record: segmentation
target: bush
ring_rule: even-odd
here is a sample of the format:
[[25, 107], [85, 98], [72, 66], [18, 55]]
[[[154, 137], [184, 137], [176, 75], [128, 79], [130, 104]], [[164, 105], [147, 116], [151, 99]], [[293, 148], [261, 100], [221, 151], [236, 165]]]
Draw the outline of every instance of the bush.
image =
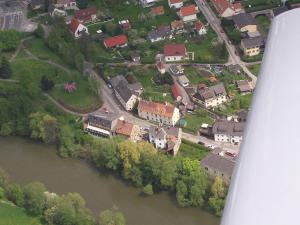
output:
[[143, 193], [148, 196], [153, 195], [153, 188], [151, 184], [147, 184], [147, 185], [143, 187]]

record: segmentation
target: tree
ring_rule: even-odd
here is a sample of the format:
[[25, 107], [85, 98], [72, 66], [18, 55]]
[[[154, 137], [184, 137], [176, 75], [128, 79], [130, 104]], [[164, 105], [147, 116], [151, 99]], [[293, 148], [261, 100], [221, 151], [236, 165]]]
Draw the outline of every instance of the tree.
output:
[[8, 176], [5, 171], [0, 168], [0, 187], [5, 188], [6, 184], [7, 186], [8, 180]]
[[11, 51], [16, 49], [21, 38], [22, 38], [22, 34], [19, 32], [15, 30], [11, 29], [11, 30], [0, 31], [0, 53], [3, 49], [3, 51]]
[[173, 191], [174, 190], [176, 185], [176, 181], [178, 177], [177, 165], [177, 161], [175, 159], [173, 160], [168, 160], [163, 162], [161, 170], [161, 176], [160, 181], [162, 188], [168, 190], [168, 189]]
[[4, 190], [1, 186], [0, 189], [0, 200], [4, 198]]
[[116, 209], [112, 209], [110, 210], [106, 210], [100, 213], [99, 220], [99, 225], [125, 225], [125, 219], [122, 213], [118, 212]]
[[40, 23], [37, 28], [34, 32], [34, 35], [38, 38], [39, 38], [43, 39], [44, 37], [44, 29], [41, 25]]
[[47, 92], [53, 89], [54, 85], [54, 82], [46, 77], [44, 74], [41, 79], [41, 89], [46, 92]]
[[23, 207], [24, 203], [24, 195], [23, 190], [20, 185], [16, 184], [13, 184], [9, 185], [6, 191], [6, 196], [8, 200], [12, 202], [16, 205], [20, 207]]
[[0, 74], [0, 78], [6, 79], [11, 77], [12, 73], [12, 69], [11, 69], [9, 61], [7, 60], [5, 56], [3, 56], [1, 61]]
[[147, 184], [147, 185], [143, 187], [143, 193], [149, 196], [152, 195], [153, 195], [153, 188], [151, 184]]
[[211, 191], [213, 196], [215, 196], [219, 198], [224, 198], [226, 194], [226, 189], [224, 185], [223, 180], [218, 176], [217, 176], [214, 181], [213, 185], [211, 187]]
[[57, 137], [58, 124], [56, 118], [53, 117], [47, 114], [39, 112], [34, 113], [30, 114], [29, 119], [29, 124], [31, 131], [31, 138], [38, 139], [39, 139], [46, 143], [53, 143], [56, 141]]
[[88, 4], [88, 0], [77, 0], [77, 6], [81, 9], [83, 9], [87, 8]]
[[214, 181], [213, 185], [211, 187], [211, 196], [209, 199], [208, 203], [211, 208], [212, 208], [216, 215], [221, 216], [224, 207], [226, 194], [226, 188], [221, 178], [217, 176]]
[[46, 192], [46, 188], [42, 183], [38, 182], [32, 182], [34, 183], [30, 183], [24, 187], [24, 195], [25, 203], [24, 205], [27, 211], [32, 214], [35, 215], [41, 215], [44, 209], [45, 203], [45, 199], [44, 192]]

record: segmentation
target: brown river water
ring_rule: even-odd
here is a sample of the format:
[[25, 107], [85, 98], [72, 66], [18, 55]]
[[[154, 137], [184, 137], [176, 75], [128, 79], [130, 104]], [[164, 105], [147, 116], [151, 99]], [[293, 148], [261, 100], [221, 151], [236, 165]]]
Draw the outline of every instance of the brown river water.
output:
[[99, 172], [88, 164], [79, 160], [69, 159], [61, 159], [56, 154], [55, 147], [37, 143], [27, 139], [12, 137], [0, 138], [0, 167], [8, 173], [12, 181], [24, 184], [34, 181], [40, 181], [44, 183], [50, 191], [62, 194], [69, 192], [79, 192], [85, 199], [88, 207], [97, 215], [100, 211], [117, 206], [120, 211], [124, 214], [128, 225], [218, 225], [220, 220], [212, 215], [198, 208], [181, 208], [177, 206], [175, 198], [166, 193], [162, 193], [147, 197], [141, 197], [139, 189], [132, 187], [113, 175]]

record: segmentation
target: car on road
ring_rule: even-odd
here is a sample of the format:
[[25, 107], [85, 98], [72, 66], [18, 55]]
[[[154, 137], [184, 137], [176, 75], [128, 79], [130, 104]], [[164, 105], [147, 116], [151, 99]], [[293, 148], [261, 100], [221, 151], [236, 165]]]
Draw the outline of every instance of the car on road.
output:
[[214, 149], [216, 147], [210, 144], [209, 144], [205, 146], [209, 148], [211, 149]]

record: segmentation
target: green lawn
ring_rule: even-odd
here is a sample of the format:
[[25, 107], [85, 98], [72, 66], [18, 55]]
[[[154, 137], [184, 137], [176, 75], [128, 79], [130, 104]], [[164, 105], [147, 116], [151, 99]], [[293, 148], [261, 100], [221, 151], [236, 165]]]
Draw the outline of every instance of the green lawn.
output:
[[268, 33], [270, 27], [270, 23], [271, 23], [269, 19], [266, 15], [259, 15], [255, 18], [261, 28], [262, 28], [265, 33]]
[[189, 67], [185, 67], [185, 74], [188, 78], [191, 84], [196, 85], [203, 83], [208, 84], [209, 82], [208, 80], [209, 76], [206, 76], [210, 73], [208, 71], [200, 70], [197, 68], [191, 67], [191, 66]]
[[41, 223], [39, 219], [34, 217], [32, 217], [26, 214], [25, 210], [21, 208], [8, 204], [9, 203], [0, 202], [0, 225], [41, 225]]
[[183, 127], [183, 130], [192, 133], [197, 133], [197, 132], [202, 124], [202, 123], [206, 123], [212, 125], [213, 121], [214, 121], [213, 118], [210, 117], [207, 112], [203, 110], [200, 110], [192, 113], [188, 113], [182, 118], [186, 120], [186, 122], [187, 122], [185, 127]]
[[187, 158], [195, 159], [201, 161], [209, 152], [210, 151], [206, 148], [198, 144], [193, 143], [188, 141], [184, 139], [183, 138], [178, 154], [178, 156], [189, 157]]
[[254, 75], [258, 76], [260, 70], [261, 64], [258, 64], [254, 65], [248, 66], [248, 68]]

